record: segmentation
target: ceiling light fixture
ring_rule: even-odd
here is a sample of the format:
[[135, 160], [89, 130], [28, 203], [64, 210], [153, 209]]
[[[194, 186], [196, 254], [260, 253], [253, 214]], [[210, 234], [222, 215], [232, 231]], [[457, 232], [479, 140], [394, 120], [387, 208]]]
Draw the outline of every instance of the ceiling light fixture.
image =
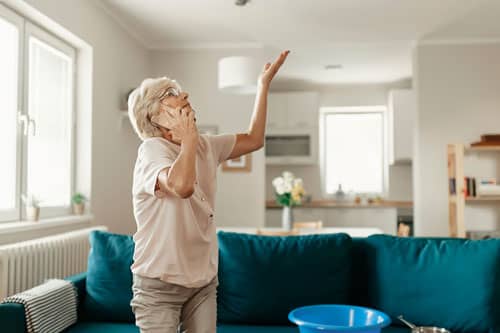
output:
[[235, 0], [235, 5], [240, 6], [244, 6], [251, 0]]
[[234, 94], [255, 94], [257, 90], [257, 80], [259, 73], [259, 67], [253, 58], [241, 56], [235, 56], [231, 57], [226, 57], [219, 60], [218, 65], [218, 86], [221, 91]]

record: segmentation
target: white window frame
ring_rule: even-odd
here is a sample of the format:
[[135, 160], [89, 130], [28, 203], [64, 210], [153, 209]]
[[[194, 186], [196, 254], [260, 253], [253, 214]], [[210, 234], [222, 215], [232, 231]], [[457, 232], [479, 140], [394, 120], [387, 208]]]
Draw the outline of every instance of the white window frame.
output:
[[[17, 97], [17, 112], [22, 109], [23, 93], [23, 67], [24, 49], [23, 45], [24, 33], [24, 19], [16, 13], [8, 8], [0, 4], [0, 18], [3, 19], [12, 24], [18, 29], [18, 60]], [[16, 203], [14, 209], [0, 211], [0, 222], [7, 221], [18, 220], [22, 209], [21, 194], [21, 189], [20, 185], [22, 180], [22, 151], [21, 147], [22, 137], [23, 134], [20, 126], [17, 126], [16, 137], [16, 141], [15, 143], [17, 147], [16, 151], [17, 155], [16, 162], [16, 187], [15, 191], [16, 195]]]
[[[72, 87], [71, 91], [70, 132], [70, 145], [71, 149], [70, 154], [70, 194], [72, 195], [75, 189], [76, 165], [75, 161], [76, 157], [76, 116], [75, 112], [76, 108], [75, 102], [76, 82], [76, 49], [68, 43], [29, 21], [29, 20], [6, 7], [0, 4], [0, 16], [10, 22], [14, 22], [19, 30], [19, 58], [18, 63], [19, 67], [18, 86], [18, 116], [26, 116], [29, 114], [28, 105], [28, 98], [29, 84], [28, 80], [29, 70], [29, 40], [32, 36], [51, 47], [57, 52], [71, 59], [71, 83]], [[27, 164], [28, 148], [27, 139], [24, 135], [22, 125], [18, 121], [17, 134], [17, 147], [18, 157], [17, 161], [16, 202], [16, 209], [12, 212], [0, 212], [0, 222], [17, 221], [26, 219], [26, 214], [21, 197], [21, 193], [26, 193], [27, 187]], [[68, 198], [68, 205], [53, 207], [42, 207], [40, 210], [40, 218], [46, 218], [69, 215], [71, 214], [71, 198]]]
[[356, 192], [356, 194], [365, 195], [379, 195], [383, 197], [388, 195], [389, 184], [388, 141], [388, 111], [386, 105], [378, 105], [374, 106], [360, 106], [326, 107], [320, 108], [320, 113], [319, 130], [320, 128], [319, 144], [321, 188], [324, 197], [333, 198], [335, 197], [335, 193], [328, 193], [326, 186], [326, 131], [326, 116], [333, 114], [345, 114], [360, 113], [364, 114], [373, 113], [378, 113], [382, 115], [382, 149], [383, 158], [382, 159], [382, 192], [372, 193], [374, 192]]

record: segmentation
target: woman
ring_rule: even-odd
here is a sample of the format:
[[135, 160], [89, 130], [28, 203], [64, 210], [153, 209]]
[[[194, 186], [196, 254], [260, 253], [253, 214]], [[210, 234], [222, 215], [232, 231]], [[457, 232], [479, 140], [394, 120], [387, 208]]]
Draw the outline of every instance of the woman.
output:
[[137, 229], [134, 238], [135, 243], [134, 262], [131, 267], [134, 281], [131, 305], [136, 319], [136, 324], [142, 333], [176, 333], [181, 322], [183, 329], [190, 333], [214, 333], [216, 329], [216, 299], [218, 255], [214, 210], [217, 166], [224, 161], [250, 153], [263, 147], [264, 139], [269, 85], [290, 52], [285, 50], [273, 64], [267, 63], [258, 79], [258, 90], [248, 133], [216, 135], [199, 135], [195, 122], [195, 114], [190, 105], [187, 93], [182, 91], [177, 83], [167, 78], [147, 79], [129, 96], [129, 115], [134, 129], [143, 141], [140, 145], [134, 171], [133, 186], [133, 203]]

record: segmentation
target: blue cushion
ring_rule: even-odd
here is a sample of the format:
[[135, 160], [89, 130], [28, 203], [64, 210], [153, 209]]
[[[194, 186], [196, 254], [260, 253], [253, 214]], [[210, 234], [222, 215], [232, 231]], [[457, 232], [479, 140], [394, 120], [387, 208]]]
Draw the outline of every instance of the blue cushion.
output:
[[139, 333], [139, 330], [134, 324], [126, 323], [100, 322], [80, 322], [75, 325], [67, 329], [64, 333]]
[[402, 238], [380, 235], [361, 240], [355, 240], [354, 252], [357, 258], [355, 263], [357, 267], [355, 283], [360, 286], [353, 295], [355, 299], [360, 300], [360, 304], [380, 309], [394, 318], [401, 314], [418, 325], [445, 327], [455, 333], [466, 332], [500, 332], [500, 247], [500, 241], [495, 239], [476, 241], [461, 239], [436, 239]]
[[[139, 329], [133, 324], [114, 323], [90, 322], [80, 322], [63, 332], [70, 333], [139, 333]], [[217, 328], [217, 333], [298, 333], [299, 331], [296, 326], [254, 326], [232, 325], [219, 325]], [[382, 333], [410, 333], [410, 330], [406, 328], [396, 327], [388, 327], [382, 330]]]
[[[259, 326], [229, 325], [225, 324], [217, 327], [217, 333], [298, 333], [299, 331], [296, 326]], [[411, 333], [408, 328], [391, 326], [386, 328], [382, 329], [382, 333]]]
[[218, 232], [219, 248], [218, 320], [222, 323], [257, 324], [262, 325], [289, 325], [287, 316], [290, 311], [300, 306], [325, 303], [347, 303], [349, 299], [349, 288], [351, 269], [351, 238], [345, 234], [338, 234], [280, 237]]
[[131, 310], [130, 303], [132, 296], [132, 274], [130, 268], [133, 259], [134, 243], [131, 236], [121, 235], [100, 231], [93, 231], [90, 235], [90, 240], [91, 248], [88, 260], [88, 268], [86, 282], [86, 294], [83, 301], [83, 312], [85, 320], [94, 321], [109, 321], [134, 322], [134, 316]]
[[217, 333], [299, 333], [299, 330], [297, 326], [268, 326], [254, 325], [250, 326], [242, 325], [229, 325], [226, 324], [217, 326]]

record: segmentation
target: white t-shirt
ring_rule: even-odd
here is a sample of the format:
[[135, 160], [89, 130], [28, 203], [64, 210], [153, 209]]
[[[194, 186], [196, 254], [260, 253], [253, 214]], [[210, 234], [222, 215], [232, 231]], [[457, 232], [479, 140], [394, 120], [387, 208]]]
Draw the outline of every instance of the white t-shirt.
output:
[[185, 199], [180, 198], [171, 193], [155, 191], [156, 180], [160, 171], [172, 165], [180, 152], [180, 146], [160, 137], [149, 138], [143, 141], [138, 150], [138, 156], [135, 164], [132, 190], [134, 214], [137, 226], [137, 230], [133, 237], [135, 242], [134, 261], [131, 267], [133, 273], [142, 276], [161, 279], [166, 282], [194, 288], [206, 285], [216, 276], [218, 267], [218, 248], [215, 223], [215, 201], [217, 168], [223, 161], [227, 160], [235, 145], [236, 135], [231, 134], [221, 135], [200, 135], [196, 156], [196, 179], [193, 195]]

